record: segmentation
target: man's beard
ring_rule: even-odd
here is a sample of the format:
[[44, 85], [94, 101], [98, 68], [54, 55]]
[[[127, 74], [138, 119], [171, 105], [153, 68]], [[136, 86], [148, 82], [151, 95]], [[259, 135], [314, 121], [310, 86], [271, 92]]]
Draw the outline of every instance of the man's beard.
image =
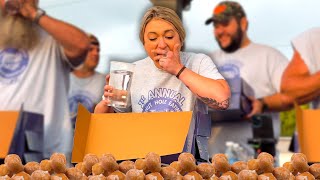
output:
[[239, 25], [236, 32], [234, 35], [231, 35], [231, 41], [229, 45], [225, 47], [222, 47], [222, 46], [219, 41], [217, 37], [216, 38], [217, 41], [220, 47], [224, 52], [229, 53], [235, 52], [237, 50], [241, 47], [241, 45], [243, 38], [243, 32], [240, 27]]
[[30, 50], [36, 46], [38, 44], [39, 40], [39, 30], [37, 26], [37, 25], [26, 19], [20, 16], [13, 16], [5, 15], [7, 16], [2, 16], [0, 10], [0, 25], [1, 23], [0, 30], [0, 49], [9, 48], [14, 48], [19, 49]]

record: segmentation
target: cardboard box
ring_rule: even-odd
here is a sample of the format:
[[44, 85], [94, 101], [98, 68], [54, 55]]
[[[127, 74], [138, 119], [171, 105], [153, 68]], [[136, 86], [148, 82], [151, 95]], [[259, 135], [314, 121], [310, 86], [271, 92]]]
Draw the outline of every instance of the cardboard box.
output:
[[12, 112], [8, 111], [9, 112], [0, 112], [0, 145], [1, 143], [0, 150], [0, 158], [4, 159], [9, 152], [9, 151], [13, 137], [15, 130], [17, 122], [19, 116], [19, 112], [11, 111]]
[[144, 158], [147, 153], [154, 152], [160, 155], [160, 156], [174, 154], [182, 152], [189, 128], [192, 116], [192, 112], [142, 113], [116, 113], [94, 114], [89, 112], [83, 105], [79, 104], [74, 139], [74, 144], [72, 154], [72, 162], [77, 163], [82, 161], [84, 156], [88, 153], [92, 153], [100, 156], [105, 153], [110, 153], [114, 155], [117, 160]]
[[305, 154], [307, 157], [309, 162], [320, 162], [320, 145], [319, 141], [320, 135], [320, 110], [303, 109], [295, 103], [296, 117], [296, 125], [298, 134], [298, 138], [301, 152]]
[[43, 158], [43, 131], [44, 127], [43, 120], [43, 115], [24, 111], [22, 107], [20, 111], [0, 111], [0, 159], [5, 158], [7, 154], [16, 154], [20, 156], [23, 162], [37, 161], [41, 161]]

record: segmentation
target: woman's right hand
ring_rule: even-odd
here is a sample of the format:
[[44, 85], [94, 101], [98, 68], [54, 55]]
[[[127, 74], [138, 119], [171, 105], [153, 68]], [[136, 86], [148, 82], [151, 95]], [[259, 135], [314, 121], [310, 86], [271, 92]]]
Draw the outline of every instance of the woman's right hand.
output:
[[106, 77], [106, 83], [107, 85], [104, 86], [104, 92], [102, 100], [97, 104], [94, 110], [94, 113], [114, 113], [113, 107], [108, 105], [111, 103], [110, 102], [110, 97], [114, 96], [113, 95], [113, 93], [111, 93], [113, 88], [112, 86], [108, 85], [109, 83], [110, 76], [109, 73]]

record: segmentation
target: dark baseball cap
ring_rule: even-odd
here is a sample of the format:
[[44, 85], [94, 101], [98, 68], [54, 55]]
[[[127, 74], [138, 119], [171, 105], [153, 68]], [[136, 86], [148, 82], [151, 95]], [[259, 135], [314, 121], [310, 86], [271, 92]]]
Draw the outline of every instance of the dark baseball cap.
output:
[[246, 16], [246, 15], [241, 5], [238, 3], [234, 1], [222, 1], [214, 8], [213, 12], [213, 16], [206, 20], [205, 24], [207, 25], [213, 22], [216, 23], [225, 23], [229, 22], [230, 18], [233, 17], [241, 18]]

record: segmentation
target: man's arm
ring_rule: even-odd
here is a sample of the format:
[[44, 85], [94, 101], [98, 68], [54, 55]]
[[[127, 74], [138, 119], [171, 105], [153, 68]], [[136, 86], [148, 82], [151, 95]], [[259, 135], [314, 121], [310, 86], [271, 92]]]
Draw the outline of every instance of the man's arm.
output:
[[297, 52], [295, 49], [293, 58], [284, 72], [283, 77], [282, 75], [281, 91], [293, 97], [300, 104], [308, 102], [314, 99], [320, 95], [320, 72], [318, 72], [310, 76], [310, 72], [304, 61], [300, 55], [298, 51]]
[[49, 16], [44, 16], [39, 20], [39, 25], [51, 35], [55, 39], [61, 44], [64, 50], [64, 52], [66, 56], [72, 64], [76, 66], [82, 63], [86, 56], [89, 45], [89, 40], [84, 32], [72, 25], [53, 18]]
[[[89, 47], [89, 39], [83, 31], [72, 25], [59, 20], [53, 18], [47, 15], [45, 15], [40, 18], [38, 23], [40, 27], [46, 31], [59, 43], [60, 43], [64, 50], [66, 56], [72, 64], [76, 66], [80, 64], [84, 59], [86, 55], [87, 51]], [[34, 21], [36, 16], [37, 10], [38, 9], [35, 0], [25, 0], [20, 10], [20, 14], [29, 20]]]
[[292, 107], [293, 109], [293, 98], [285, 94], [281, 93], [277, 93], [272, 95], [257, 99], [251, 99], [252, 101], [252, 111], [246, 116], [249, 118], [256, 114], [259, 114], [265, 112], [276, 112], [290, 110]]
[[285, 111], [291, 109], [293, 106], [293, 98], [285, 94], [281, 93], [278, 93], [276, 94], [262, 98], [261, 101], [266, 104], [264, 105], [267, 107], [266, 111]]

